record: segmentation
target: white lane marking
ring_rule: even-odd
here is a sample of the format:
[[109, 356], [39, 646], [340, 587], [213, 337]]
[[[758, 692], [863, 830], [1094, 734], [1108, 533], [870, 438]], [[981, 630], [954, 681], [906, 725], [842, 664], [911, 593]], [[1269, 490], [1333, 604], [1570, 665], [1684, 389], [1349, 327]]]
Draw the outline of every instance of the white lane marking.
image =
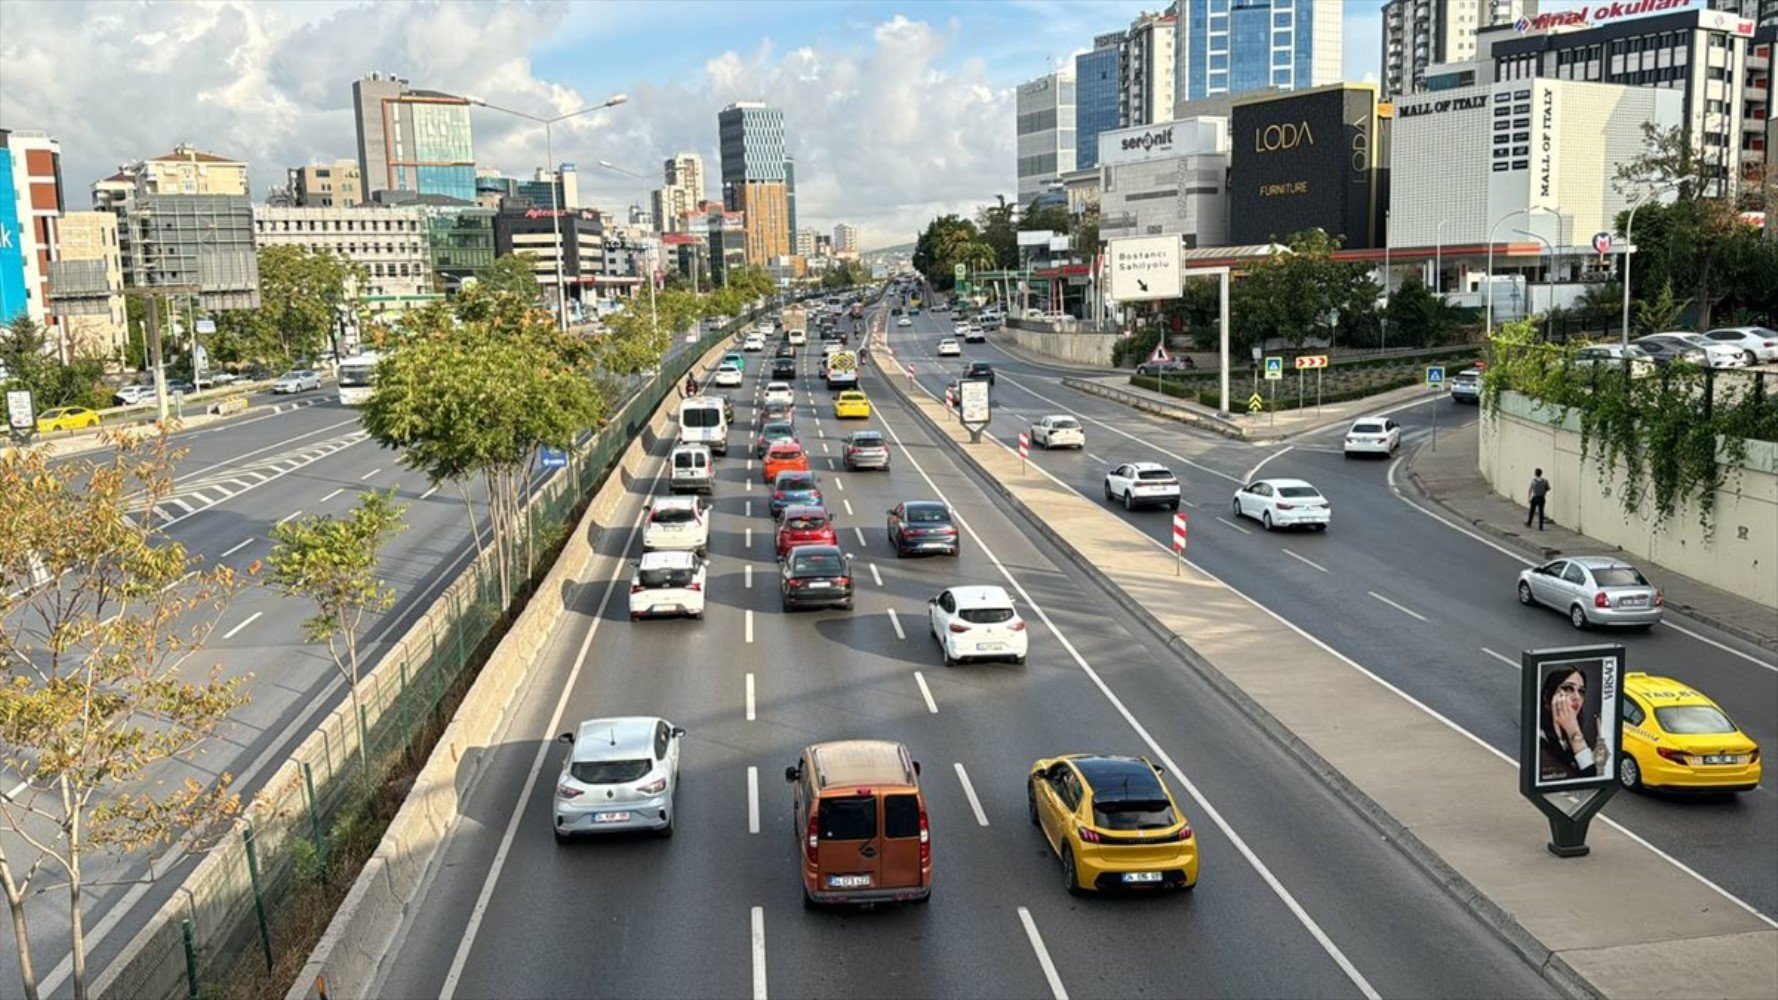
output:
[[752, 492], [754, 484], [754, 481], [750, 478], [745, 479], [745, 488], [746, 492]]
[[979, 826], [986, 827], [990, 825], [972, 784], [961, 762], [955, 762], [954, 767], [965, 794]]
[[914, 675], [915, 679], [930, 714], [937, 714], [938, 710], [935, 700], [921, 671], [915, 670]]
[[749, 527], [744, 530], [745, 547], [750, 549], [753, 544], [753, 529]]
[[1315, 562], [1306, 558], [1287, 548], [1281, 548], [1281, 551], [1287, 556], [1295, 559], [1307, 565], [1316, 570], [1326, 574], [1330, 572], [1329, 570]]
[[382, 471], [380, 467], [378, 467], [360, 476], [359, 481], [364, 481], [378, 474]]
[[867, 546], [867, 543], [861, 527], [855, 526], [855, 531], [858, 542], [861, 548]]
[[1741, 658], [1747, 660], [1757, 666], [1768, 671], [1778, 673], [1778, 664], [1764, 662], [1755, 657], [1735, 649], [1686, 627], [1674, 623], [1663, 618], [1662, 624], [1690, 637]]
[[750, 458], [747, 461], [746, 469], [749, 473], [753, 470], [754, 464], [754, 459]]
[[430, 487], [420, 495], [419, 500], [425, 500], [437, 493], [440, 487], [435, 484]]
[[1068, 995], [1060, 979], [1052, 959], [1027, 908], [1020, 905], [1017, 913], [1049, 986], [1054, 1000], [1067, 1000]]
[[755, 706], [755, 675], [750, 672], [745, 675], [745, 716], [747, 721], [755, 721], [756, 717]]
[[187, 581], [197, 573], [195, 569], [184, 574], [179, 578], [160, 589], [163, 594], [174, 589]]
[[834, 480], [836, 486], [841, 492], [845, 489], [843, 481], [840, 477], [836, 476]]
[[1368, 591], [1369, 595], [1383, 603], [1392, 607], [1414, 618], [1423, 622], [1429, 622], [1426, 617], [1374, 591]]
[[753, 512], [752, 509], [752, 500], [745, 500], [745, 516], [751, 517]]
[[1226, 473], [1191, 460], [1142, 438], [1096, 418], [1075, 412], [1059, 402], [1036, 392], [1015, 379], [1008, 377], [1007, 381], [1017, 388], [1066, 412], [1080, 420], [1096, 424], [1136, 443], [1165, 455], [1181, 463], [1238, 484], [1244, 482]]
[[748, 766], [747, 771], [748, 803], [748, 833], [753, 834], [759, 834], [758, 766]]
[[1242, 483], [1251, 483], [1256, 479], [1260, 470], [1271, 461], [1293, 450], [1293, 446], [1286, 445], [1279, 450], [1265, 457], [1250, 469], [1242, 479]]
[[222, 635], [223, 640], [231, 639], [237, 634], [246, 628], [263, 615], [263, 611], [256, 611], [237, 625]]
[[1479, 647], [1482, 652], [1516, 669], [1520, 669], [1520, 663], [1504, 655], [1485, 647]]
[[[1007, 581], [1123, 719], [1163, 764], [1266, 884], [1360, 992], [1372, 1000], [1381, 1000], [1378, 992], [1244, 840], [1112, 690], [1048, 614], [966, 519], [958, 517], [957, 521], [1001, 575]], [[954, 510], [958, 509], [931, 478], [912, 451], [902, 442], [892, 424], [885, 427], [933, 493]], [[1040, 467], [1039, 471], [1064, 488], [1081, 494]], [[1159, 547], [1161, 543], [1132, 525], [1130, 529]], [[1035, 936], [1035, 927], [1027, 923], [1028, 930]], [[1052, 981], [1052, 986], [1059, 988], [1059, 982]]]
[[883, 582], [878, 569], [875, 563], [868, 564], [874, 582], [878, 587], [883, 586]]
[[163, 523], [163, 525], [172, 523], [172, 520], [182, 520], [184, 516], [189, 516], [194, 510], [192, 506], [183, 499], [175, 498], [170, 498], [163, 501], [163, 503], [177, 505], [185, 511], [185, 515], [168, 521]]
[[1088, 459], [1096, 463], [1105, 464], [1109, 464], [1109, 462], [1096, 454], [1088, 452], [1090, 453], [1085, 453]]
[[[508, 823], [470, 915], [439, 994], [440, 1000], [452, 1000], [521, 822], [528, 811], [523, 806], [530, 798], [544, 763], [555, 744], [554, 737], [540, 741], [525, 782], [510, 812]], [[625, 559], [616, 559], [597, 612], [593, 616], [553, 711], [546, 733], [555, 734], [562, 719], [601, 622], [627, 563]], [[630, 551], [646, 513], [644, 509], [639, 511], [628, 531], [621, 553]], [[660, 482], [659, 467], [646, 493], [652, 495]]]
[[747, 589], [752, 587], [752, 572], [753, 568], [751, 564], [744, 564], [744, 585]]
[[849, 517], [854, 515], [854, 513], [851, 505], [848, 499], [842, 499], [842, 503], [846, 513]]
[[753, 906], [750, 913], [751, 929], [752, 979], [752, 1000], [767, 1000], [767, 977], [765, 959], [765, 933], [763, 907]]
[[830, 443], [825, 439], [821, 441], [824, 454], [830, 453]]
[[283, 524], [301, 515], [303, 511], [297, 510], [276, 521], [277, 526]]
[[226, 558], [251, 544], [255, 539], [249, 538], [238, 543], [222, 553], [218, 558]]
[[887, 613], [898, 639], [905, 640], [906, 637], [896, 612], [893, 608], [889, 608]]
[[343, 492], [344, 492], [344, 488], [340, 488], [332, 491], [321, 498], [320, 502], [324, 503]]
[[1252, 531], [1228, 519], [1219, 516], [1214, 519], [1243, 534], [1251, 535]]
[[750, 609], [744, 612], [744, 639], [746, 643], [754, 643], [754, 624], [753, 611]]

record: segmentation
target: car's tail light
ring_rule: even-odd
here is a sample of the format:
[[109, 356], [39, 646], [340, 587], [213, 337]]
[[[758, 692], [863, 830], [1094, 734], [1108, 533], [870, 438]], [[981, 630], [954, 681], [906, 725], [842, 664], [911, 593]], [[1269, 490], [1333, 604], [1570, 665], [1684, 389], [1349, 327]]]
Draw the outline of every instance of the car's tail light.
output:
[[1661, 590], [1657, 589], [1654, 598], [1654, 606], [1659, 607], [1664, 606], [1664, 596]]
[[1281, 511], [1286, 511], [1295, 509], [1295, 505], [1287, 503], [1277, 503], [1276, 508]]
[[1758, 763], [1760, 756], [1760, 750], [1756, 747], [1749, 753], [1749, 763]]
[[961, 634], [969, 631], [969, 625], [958, 622], [950, 622], [947, 629], [954, 634]]
[[812, 865], [819, 865], [819, 844], [818, 817], [812, 809], [808, 818], [806, 829], [805, 851], [808, 862]]
[[931, 862], [931, 850], [928, 815], [922, 807], [919, 817], [919, 826], [920, 862], [923, 867], [929, 867]]
[[1015, 620], [1009, 626], [1012, 631], [1021, 632], [1026, 629], [1026, 623], [1021, 619]]
[[1193, 832], [1188, 822], [1178, 832], [1177, 839], [1182, 842], [1191, 840], [1193, 837]]
[[694, 592], [701, 592], [702, 588], [701, 584], [694, 582], [688, 584], [685, 589]]
[[1597, 592], [1594, 597], [1594, 607], [1600, 609], [1608, 609], [1612, 606], [1609, 596], [1603, 592]]
[[1690, 761], [1686, 753], [1681, 749], [1670, 747], [1657, 747], [1657, 754], [1663, 758], [1684, 765], [1689, 765]]
[[574, 786], [566, 784], [560, 784], [556, 790], [556, 797], [567, 799], [572, 799], [582, 794], [583, 790]]
[[640, 585], [632, 584], [630, 591], [632, 595], [642, 592], [646, 589]]
[[792, 577], [787, 580], [787, 585], [793, 588], [801, 587], [806, 583], [802, 578]]
[[658, 794], [665, 790], [667, 782], [665, 776], [654, 781], [636, 788], [636, 791], [641, 794], [650, 795]]
[[786, 498], [786, 493], [781, 490], [775, 490], [772, 499], [777, 500], [781, 500]]
[[1104, 840], [1098, 832], [1084, 826], [1078, 828], [1078, 834], [1081, 841], [1089, 843], [1100, 843]]
[[848, 576], [843, 576], [836, 579], [837, 584], [844, 587], [850, 587], [852, 584], [852, 579]]

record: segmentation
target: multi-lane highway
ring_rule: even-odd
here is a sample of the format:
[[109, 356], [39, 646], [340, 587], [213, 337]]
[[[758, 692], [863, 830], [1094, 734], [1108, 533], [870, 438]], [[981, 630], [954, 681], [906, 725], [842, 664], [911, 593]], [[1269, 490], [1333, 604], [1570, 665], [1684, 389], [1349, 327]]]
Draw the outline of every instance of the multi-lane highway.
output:
[[[1164, 648], [959, 465], [867, 370], [872, 419], [839, 423], [804, 351], [796, 419], [858, 580], [857, 610], [782, 613], [761, 471], [738, 446], [719, 464], [705, 620], [628, 621], [623, 597], [640, 532], [609, 532], [508, 722], [477, 766], [458, 821], [375, 992], [383, 996], [756, 996], [1543, 995], [1547, 986], [1495, 937]], [[921, 760], [933, 834], [934, 896], [924, 905], [805, 911], [784, 769], [808, 743], [848, 737], [899, 739]], [[1167, 775], [1202, 844], [1201, 882], [1189, 895], [1075, 899], [1025, 814], [1025, 772], [1035, 758], [1077, 751], [1133, 752], [1172, 762]], [[549, 807], [563, 748], [550, 739], [585, 718], [654, 713], [686, 728], [674, 837], [555, 843]], [[944, 667], [926, 630], [926, 598], [957, 583], [1000, 584], [1013, 593], [1031, 629], [1029, 663]], [[897, 560], [887, 546], [883, 512], [898, 500], [944, 499], [963, 520], [962, 556]], [[892, 472], [847, 473], [839, 466], [839, 439], [862, 425], [886, 431], [893, 445]], [[750, 441], [761, 356], [754, 356], [734, 442]], [[628, 516], [665, 487], [660, 476], [636, 481]]]
[[[953, 329], [947, 316], [927, 313], [886, 329], [899, 361], [913, 365], [920, 387], [938, 395], [970, 360], [988, 360], [995, 368], [993, 437], [1011, 446], [1030, 423], [1049, 413], [1074, 414], [1087, 429], [1085, 451], [1032, 452], [1034, 463], [1088, 497], [1102, 498], [1104, 472], [1120, 462], [1144, 460], [1167, 464], [1181, 479], [1193, 562], [1507, 755], [1517, 757], [1520, 650], [1610, 640], [1625, 643], [1630, 669], [1678, 677], [1712, 696], [1762, 748], [1778, 747], [1778, 667], [1769, 651], [1675, 615], [1650, 633], [1576, 633], [1560, 613], [1519, 607], [1514, 596], [1517, 573], [1527, 564], [1518, 554], [1419, 510], [1398, 492], [1398, 461], [1342, 457], [1343, 424], [1281, 446], [1257, 446], [1227, 440], [1061, 385], [1066, 370], [1037, 364], [989, 344], [965, 344], [963, 358], [937, 358], [936, 344]], [[1778, 795], [1771, 782], [1740, 796], [1684, 799], [1669, 796], [1618, 794], [1604, 814], [1767, 916], [1778, 916], [1778, 865], [1771, 864], [1771, 845], [1778, 842]], [[1333, 524], [1327, 532], [1265, 532], [1257, 522], [1234, 518], [1230, 502], [1236, 486], [1260, 476], [1302, 478], [1316, 485], [1333, 503]], [[1474, 421], [1477, 410], [1437, 397], [1388, 411], [1404, 426], [1404, 451], [1426, 442], [1435, 405], [1441, 433]], [[1171, 535], [1166, 511], [1129, 511], [1106, 506], [1164, 543]]]

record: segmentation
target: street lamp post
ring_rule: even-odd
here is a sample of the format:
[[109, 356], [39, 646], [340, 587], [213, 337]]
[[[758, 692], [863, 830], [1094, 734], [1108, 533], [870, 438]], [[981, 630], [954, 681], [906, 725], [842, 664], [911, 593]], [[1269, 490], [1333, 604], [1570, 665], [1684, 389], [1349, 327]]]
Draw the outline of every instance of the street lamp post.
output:
[[[1554, 268], [1555, 254], [1553, 246], [1547, 239], [1527, 230], [1515, 230], [1516, 234], [1534, 239], [1542, 245], [1546, 252], [1546, 258], [1548, 262], [1545, 267], [1546, 288], [1550, 286], [1550, 275]], [[1553, 291], [1546, 307], [1546, 341], [1553, 340]]]
[[552, 175], [551, 194], [551, 212], [555, 251], [556, 312], [558, 329], [566, 330], [567, 326], [564, 263], [565, 250], [560, 225], [561, 210], [559, 195], [562, 182], [561, 173], [553, 155], [553, 124], [596, 111], [627, 103], [627, 95], [617, 94], [598, 104], [569, 113], [546, 118], [492, 104], [482, 99], [471, 96], [463, 97], [471, 104], [526, 119], [544, 125], [546, 136], [546, 160]]
[[1440, 218], [1435, 233], [1435, 262], [1434, 275], [1435, 293], [1442, 295], [1442, 230], [1449, 220]]
[[1494, 239], [1498, 227], [1516, 216], [1523, 215], [1529, 218], [1530, 214], [1541, 211], [1556, 215], [1560, 222], [1560, 213], [1554, 209], [1538, 206], [1515, 210], [1498, 219], [1489, 230], [1488, 239], [1487, 264], [1485, 301], [1486, 307], [1485, 331], [1491, 333], [1493, 329], [1493, 312], [1492, 307]]
[[1623, 287], [1621, 331], [1621, 345], [1627, 345], [1629, 341], [1631, 293], [1631, 270], [1633, 255], [1632, 229], [1636, 212], [1646, 200], [1658, 193], [1675, 187], [1677, 182], [1666, 182], [1652, 187], [1633, 200], [1627, 217], [1624, 236], [1623, 267], [1622, 283]]
[[1383, 274], [1383, 295], [1384, 307], [1380, 320], [1380, 349], [1386, 349], [1387, 330], [1388, 320], [1387, 310], [1391, 295], [1391, 236], [1389, 224], [1391, 211], [1386, 208], [1385, 217], [1385, 252]]

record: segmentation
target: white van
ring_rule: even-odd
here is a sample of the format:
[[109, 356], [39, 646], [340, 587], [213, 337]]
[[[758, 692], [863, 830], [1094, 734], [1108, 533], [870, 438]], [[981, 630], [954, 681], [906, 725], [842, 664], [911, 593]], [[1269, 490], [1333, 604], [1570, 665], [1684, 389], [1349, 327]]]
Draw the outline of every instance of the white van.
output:
[[726, 455], [728, 446], [729, 426], [722, 400], [714, 397], [697, 396], [685, 400], [681, 403], [678, 412], [679, 430], [677, 436], [677, 443], [704, 445], [717, 455]]
[[787, 340], [790, 345], [794, 347], [801, 347], [807, 345], [807, 338], [806, 329], [799, 327], [792, 327], [787, 334]]
[[714, 460], [709, 449], [701, 444], [678, 444], [671, 450], [669, 461], [669, 486], [672, 493], [694, 492], [713, 494]]

